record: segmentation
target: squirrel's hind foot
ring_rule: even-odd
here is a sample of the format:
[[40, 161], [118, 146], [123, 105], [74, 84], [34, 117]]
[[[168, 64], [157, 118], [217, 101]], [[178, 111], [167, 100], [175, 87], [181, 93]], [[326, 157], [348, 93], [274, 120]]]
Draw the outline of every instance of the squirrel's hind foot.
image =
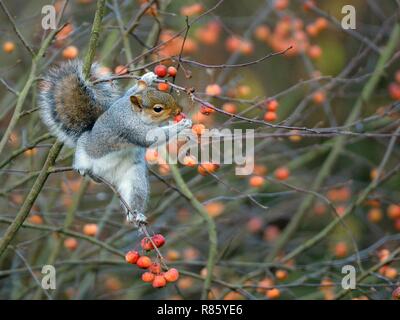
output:
[[127, 220], [128, 222], [133, 224], [137, 227], [139, 227], [142, 225], [147, 224], [147, 219], [145, 215], [141, 213], [136, 210], [135, 209], [133, 213], [129, 211], [127, 213]]

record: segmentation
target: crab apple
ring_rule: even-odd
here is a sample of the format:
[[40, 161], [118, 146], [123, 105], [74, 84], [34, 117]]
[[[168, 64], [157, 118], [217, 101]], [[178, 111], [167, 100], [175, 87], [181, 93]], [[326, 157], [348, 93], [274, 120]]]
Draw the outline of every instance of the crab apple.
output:
[[392, 293], [392, 298], [396, 300], [400, 300], [400, 287], [397, 287]]
[[280, 290], [276, 288], [272, 288], [274, 289], [267, 290], [266, 295], [269, 299], [278, 299], [280, 296]]
[[98, 227], [97, 224], [93, 224], [93, 223], [91, 224], [85, 224], [83, 228], [83, 233], [88, 236], [94, 236], [96, 235], [98, 231]]
[[174, 117], [174, 122], [177, 123], [186, 118], [187, 118], [186, 114], [182, 112], [179, 113], [179, 114]]
[[179, 251], [171, 249], [167, 251], [166, 256], [167, 260], [171, 261], [175, 261], [179, 259], [181, 255], [180, 255]]
[[391, 83], [388, 88], [390, 97], [394, 100], [400, 100], [400, 84], [395, 83]]
[[311, 10], [315, 5], [315, 1], [313, 0], [308, 0], [304, 2], [303, 5], [303, 10], [306, 11], [306, 12]]
[[150, 267], [152, 263], [151, 259], [147, 256], [140, 256], [137, 261], [136, 263], [139, 268], [146, 269]]
[[216, 96], [221, 95], [222, 91], [221, 87], [217, 84], [210, 84], [209, 86], [208, 84], [205, 91], [207, 95], [212, 96]]
[[320, 17], [316, 19], [315, 24], [315, 25], [319, 31], [321, 31], [327, 28], [328, 26], [328, 21], [327, 19], [323, 17]]
[[277, 279], [282, 281], [283, 280], [287, 279], [288, 275], [288, 272], [286, 270], [282, 270], [280, 269], [275, 272], [275, 276]]
[[265, 179], [261, 176], [255, 175], [251, 177], [250, 176], [249, 182], [250, 187], [259, 188], [263, 186], [265, 182]]
[[32, 214], [34, 215], [31, 215], [28, 219], [29, 222], [33, 224], [37, 224], [38, 225], [43, 224], [43, 219], [40, 215], [36, 214]]
[[12, 53], [15, 49], [15, 45], [14, 43], [10, 41], [6, 41], [5, 43], [4, 41], [3, 47], [3, 51], [6, 53]]
[[134, 250], [130, 250], [132, 251], [127, 252], [125, 256], [126, 263], [127, 262], [131, 264], [136, 264], [140, 256], [138, 252]]
[[223, 203], [222, 202], [214, 201], [215, 202], [210, 202], [205, 205], [205, 209], [210, 217], [216, 217], [222, 214], [225, 209], [225, 207]]
[[153, 262], [148, 269], [148, 270], [154, 274], [160, 274], [161, 272], [161, 265], [159, 263], [155, 262]]
[[312, 59], [317, 59], [321, 57], [322, 53], [322, 48], [317, 45], [313, 45], [311, 46], [310, 46], [307, 53], [308, 53], [308, 56]]
[[289, 0], [276, 0], [275, 3], [275, 9], [278, 10], [283, 10], [287, 8], [289, 4]]
[[233, 114], [235, 114], [237, 112], [237, 108], [235, 104], [231, 103], [224, 103], [222, 107], [222, 109], [226, 112]]
[[387, 216], [391, 219], [399, 219], [400, 217], [400, 205], [394, 204], [390, 204], [387, 209]]
[[382, 220], [383, 216], [382, 211], [378, 208], [371, 208], [368, 213], [367, 217], [369, 221], [373, 223], [377, 223]]
[[390, 256], [390, 251], [387, 249], [381, 249], [377, 254], [379, 258], [379, 262], [380, 260], [381, 262], [387, 260]]
[[271, 99], [273, 100], [269, 100], [266, 102], [267, 110], [271, 112], [276, 112], [278, 108], [279, 104], [277, 100], [275, 99]]
[[248, 231], [252, 233], [257, 233], [260, 231], [261, 231], [263, 224], [263, 220], [259, 217], [255, 216], [257, 217], [253, 217], [248, 221], [246, 226]]
[[384, 276], [390, 279], [394, 279], [398, 276], [398, 272], [395, 268], [391, 267], [388, 266], [385, 270], [384, 272]]
[[277, 116], [276, 112], [273, 112], [269, 111], [264, 114], [264, 120], [268, 122], [273, 122], [277, 120]]
[[204, 6], [200, 3], [194, 3], [194, 4], [181, 7], [180, 12], [182, 16], [187, 16], [189, 17], [195, 15], [201, 14], [204, 10]]
[[141, 278], [143, 282], [153, 282], [153, 281], [155, 277], [154, 273], [150, 272], [146, 272], [142, 274]]
[[346, 243], [344, 242], [339, 242], [335, 245], [334, 252], [335, 256], [339, 258], [343, 258], [343, 257], [347, 256], [348, 252], [348, 248]]
[[171, 67], [168, 67], [167, 72], [170, 77], [176, 77], [177, 73], [177, 69], [173, 66], [169, 66]]
[[170, 87], [168, 83], [162, 82], [163, 83], [158, 83], [157, 88], [159, 91], [163, 91], [164, 92], [168, 91]]
[[311, 37], [316, 37], [318, 35], [319, 31], [315, 24], [310, 24], [306, 26], [306, 30], [307, 34]]
[[262, 41], [266, 41], [270, 36], [271, 32], [268, 26], [263, 24], [256, 27], [254, 34], [257, 39]]
[[65, 248], [66, 248], [71, 251], [74, 251], [78, 246], [78, 241], [73, 237], [69, 237], [64, 240], [64, 244]]
[[166, 240], [165, 242], [165, 238], [164, 236], [160, 234], [155, 234], [157, 235], [152, 236], [152, 240], [156, 246], [158, 248], [162, 247], [165, 244]]
[[199, 135], [199, 136], [203, 134], [206, 129], [204, 125], [205, 124], [194, 124], [192, 127], [192, 131], [195, 135]]
[[290, 172], [288, 168], [286, 167], [278, 167], [274, 172], [275, 178], [279, 180], [287, 180], [289, 178]]
[[164, 273], [164, 277], [167, 282], [174, 282], [178, 280], [179, 278], [179, 273], [177, 269], [176, 268], [172, 268], [170, 269]]
[[146, 237], [141, 240], [141, 245], [142, 249], [146, 251], [150, 251], [150, 250], [154, 249], [154, 247], [152, 243], [148, 237]]
[[198, 171], [201, 175], [205, 176], [218, 170], [220, 165], [208, 162], [203, 162], [205, 163], [201, 163], [198, 167]]
[[326, 96], [324, 92], [322, 91], [316, 91], [313, 95], [312, 97], [314, 102], [315, 103], [320, 105], [324, 103], [326, 99]]
[[200, 113], [206, 115], [208, 115], [216, 111], [212, 108], [208, 106], [202, 105], [200, 108]]
[[154, 278], [153, 283], [152, 281], [152, 286], [155, 288], [161, 288], [166, 286], [167, 282], [163, 275], [156, 275]]
[[158, 77], [162, 78], [166, 76], [168, 72], [168, 70], [166, 66], [161, 64], [160, 64], [156, 66], [155, 65], [154, 72]]
[[74, 46], [68, 46], [63, 50], [62, 54], [65, 59], [70, 59], [68, 60], [74, 59], [78, 56], [79, 52], [78, 48]]

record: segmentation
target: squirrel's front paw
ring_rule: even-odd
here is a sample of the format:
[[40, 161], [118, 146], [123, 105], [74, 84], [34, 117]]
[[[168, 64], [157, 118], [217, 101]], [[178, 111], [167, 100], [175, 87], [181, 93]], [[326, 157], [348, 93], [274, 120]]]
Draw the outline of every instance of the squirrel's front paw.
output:
[[135, 210], [133, 211], [135, 212], [128, 212], [127, 215], [127, 220], [129, 223], [133, 223], [136, 227], [139, 227], [144, 224], [147, 224], [147, 219], [145, 215]]
[[192, 121], [189, 119], [185, 118], [183, 119], [179, 122], [177, 123], [182, 129], [191, 128], [192, 126]]
[[157, 79], [157, 75], [152, 72], [148, 72], [142, 76], [141, 79], [141, 80], [145, 81], [148, 85], [150, 85]]

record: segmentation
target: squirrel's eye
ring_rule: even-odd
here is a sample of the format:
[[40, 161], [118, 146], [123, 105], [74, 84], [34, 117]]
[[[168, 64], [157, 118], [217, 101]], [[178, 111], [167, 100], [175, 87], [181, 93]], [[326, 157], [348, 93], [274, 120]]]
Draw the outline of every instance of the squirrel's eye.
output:
[[158, 104], [156, 105], [154, 105], [153, 110], [154, 112], [159, 113], [162, 111], [163, 111], [164, 107], [162, 105]]

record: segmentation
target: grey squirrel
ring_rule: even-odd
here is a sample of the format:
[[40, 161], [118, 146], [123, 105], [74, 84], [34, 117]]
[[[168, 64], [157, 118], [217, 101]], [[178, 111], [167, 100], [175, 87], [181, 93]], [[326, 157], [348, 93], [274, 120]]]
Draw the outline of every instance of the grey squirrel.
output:
[[[101, 78], [100, 68], [98, 64], [92, 64], [89, 80], [83, 77], [81, 61], [70, 61], [50, 70], [40, 84], [39, 104], [42, 121], [48, 126], [51, 133], [69, 146], [76, 147], [73, 166], [82, 175], [90, 175], [95, 181], [97, 176], [112, 184], [133, 211], [133, 214], [126, 210], [128, 221], [138, 224], [146, 220], [144, 215], [149, 195], [149, 186], [147, 168], [145, 161], [145, 154], [146, 148], [158, 143], [157, 137], [162, 135], [166, 137], [173, 132], [178, 133], [186, 128], [190, 128], [192, 124], [189, 119], [184, 119], [177, 123], [166, 125], [161, 125], [166, 121], [179, 114], [182, 110], [172, 95], [162, 92], [150, 87], [157, 76], [151, 72], [144, 74], [136, 84], [121, 95], [115, 84], [109, 81], [92, 83]], [[153, 138], [148, 139], [150, 133]]]

